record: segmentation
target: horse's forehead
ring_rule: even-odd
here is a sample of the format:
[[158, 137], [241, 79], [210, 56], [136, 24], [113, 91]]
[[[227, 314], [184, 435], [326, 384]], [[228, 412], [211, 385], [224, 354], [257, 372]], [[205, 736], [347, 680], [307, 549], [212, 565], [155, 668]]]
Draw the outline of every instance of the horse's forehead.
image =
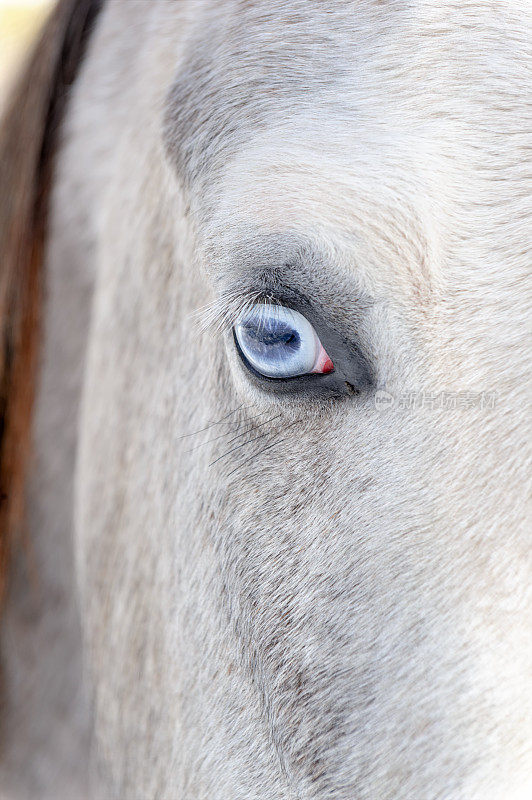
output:
[[318, 2], [250, 2], [246, 0], [230, 0], [221, 7], [207, 3], [194, 21], [186, 53], [168, 97], [166, 120], [166, 141], [173, 160], [184, 183], [189, 186], [199, 177], [208, 172], [210, 177], [251, 135], [268, 126], [272, 118], [281, 119], [297, 109], [312, 109], [319, 105], [338, 101], [339, 89], [346, 74], [351, 72], [356, 55], [353, 51], [354, 7], [352, 3], [327, 4]]
[[[399, 102], [397, 112], [389, 101], [398, 68], [392, 62], [385, 76], [374, 62], [375, 54], [386, 40], [402, 64], [410, 47], [402, 42], [401, 30], [407, 37], [411, 28], [407, 15], [395, 9], [391, 26], [390, 9], [374, 2], [295, 0], [270, 1], [226, 0], [223, 4], [206, 1], [195, 5], [185, 47], [167, 95], [164, 138], [171, 163], [197, 209], [201, 207], [201, 234], [212, 233], [217, 243], [217, 264], [235, 229], [262, 226], [274, 230], [324, 227], [337, 235], [356, 226], [359, 236], [379, 211], [382, 220], [389, 205], [411, 211], [419, 181], [411, 155], [412, 127], [405, 123], [405, 106]], [[426, 243], [415, 212], [404, 220], [404, 229], [414, 229], [408, 240]], [[394, 191], [378, 190], [385, 172]], [[387, 252], [382, 263], [397, 263]], [[371, 214], [364, 197], [371, 197]], [[161, 14], [170, 13], [166, 5]]]

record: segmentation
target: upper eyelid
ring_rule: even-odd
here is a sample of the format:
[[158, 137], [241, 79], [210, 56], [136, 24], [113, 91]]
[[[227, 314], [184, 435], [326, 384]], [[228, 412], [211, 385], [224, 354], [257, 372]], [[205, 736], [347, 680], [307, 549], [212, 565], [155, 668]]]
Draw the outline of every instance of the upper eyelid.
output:
[[[247, 233], [237, 246], [230, 247], [224, 254], [216, 250], [204, 254], [206, 259], [212, 266], [208, 271], [218, 288], [214, 300], [195, 313], [201, 329], [221, 333], [229, 332], [241, 314], [258, 302], [267, 302], [294, 308], [305, 315], [305, 308], [331, 324], [329, 307], [344, 306], [345, 300], [344, 291], [339, 296], [338, 285], [343, 286], [346, 278], [353, 283], [354, 304], [362, 308], [369, 298], [363, 299], [359, 281], [345, 273], [345, 269], [338, 266], [339, 255], [328, 248], [324, 251], [319, 243], [310, 238], [292, 233], [266, 234], [262, 233], [251, 238]], [[310, 269], [318, 264], [320, 269]]]
[[[259, 269], [250, 263], [249, 269], [244, 269], [248, 260], [244, 253], [240, 274], [240, 282], [233, 281], [219, 292], [212, 302], [195, 312], [202, 330], [208, 329], [221, 333], [231, 330], [241, 315], [257, 303], [266, 302], [295, 308], [303, 313], [301, 306], [316, 306], [322, 303], [311, 303], [299, 286], [310, 277], [300, 265], [308, 259], [315, 261], [315, 250], [307, 247], [303, 252], [293, 253], [293, 258], [272, 260], [271, 266]], [[264, 252], [264, 241], [257, 244], [258, 252]], [[314, 287], [313, 297], [320, 293], [320, 287]], [[283, 236], [283, 250], [286, 243]], [[328, 282], [325, 274], [325, 288]], [[274, 251], [279, 249], [273, 246]]]

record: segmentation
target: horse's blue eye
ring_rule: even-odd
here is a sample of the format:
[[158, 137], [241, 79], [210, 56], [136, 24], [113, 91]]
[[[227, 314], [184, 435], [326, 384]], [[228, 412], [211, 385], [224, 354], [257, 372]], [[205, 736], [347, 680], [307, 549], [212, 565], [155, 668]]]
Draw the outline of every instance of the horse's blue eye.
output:
[[261, 303], [254, 306], [242, 315], [235, 326], [235, 336], [242, 355], [252, 368], [264, 376], [272, 378], [285, 378], [299, 376], [311, 373], [328, 373], [334, 369], [333, 364], [323, 347], [312, 325], [301, 313], [283, 306], [266, 303]]

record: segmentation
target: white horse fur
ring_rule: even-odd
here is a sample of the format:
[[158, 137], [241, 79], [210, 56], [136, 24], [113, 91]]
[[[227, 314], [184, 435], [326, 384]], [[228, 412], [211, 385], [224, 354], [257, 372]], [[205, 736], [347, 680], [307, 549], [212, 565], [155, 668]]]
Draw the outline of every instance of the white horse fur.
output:
[[[0, 786], [6, 798], [214, 800], [521, 800], [532, 797], [532, 644], [529, 494], [529, 350], [530, 110], [530, 5], [522, 1], [234, 0], [108, 0], [98, 21], [64, 121], [56, 172], [47, 260], [47, 312], [30, 493], [31, 570], [18, 564], [4, 622], [4, 681], [8, 687]], [[372, 386], [340, 400], [273, 394], [251, 380], [235, 351], [229, 327], [241, 307], [264, 285], [298, 290], [366, 355]], [[423, 392], [460, 398], [442, 408], [428, 396], [413, 409], [399, 399]], [[378, 388], [396, 399], [389, 408], [375, 407]], [[497, 393], [494, 401], [478, 403], [480, 392]]]

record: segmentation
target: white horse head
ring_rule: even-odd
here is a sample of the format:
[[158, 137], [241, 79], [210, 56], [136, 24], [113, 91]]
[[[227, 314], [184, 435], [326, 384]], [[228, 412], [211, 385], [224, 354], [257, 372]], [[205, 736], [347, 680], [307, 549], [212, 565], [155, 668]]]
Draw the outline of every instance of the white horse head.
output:
[[[72, 766], [92, 745], [97, 797], [233, 800], [393, 800], [523, 800], [531, 790], [530, 543], [526, 515], [529, 347], [524, 334], [527, 309], [529, 187], [525, 183], [529, 122], [526, 112], [530, 35], [526, 3], [416, 3], [210, 0], [109, 0], [100, 15], [69, 102], [58, 147], [45, 259], [49, 285], [35, 430], [36, 467], [30, 474], [29, 518], [43, 588], [32, 625], [23, 629], [21, 603], [29, 603], [26, 579], [17, 576], [5, 614], [10, 640], [44, 641], [40, 663], [26, 665], [15, 647], [4, 647], [15, 700], [8, 707], [14, 725], [3, 780], [23, 793], [39, 779], [51, 797], [84, 785], [86, 775]], [[51, 731], [32, 745], [41, 766], [24, 772], [16, 759], [35, 729]], [[79, 599], [85, 670], [80, 666], [80, 634], [72, 610]], [[88, 690], [88, 711], [78, 698], [81, 675]], [[80, 18], [76, 2], [64, 2], [68, 19]], [[57, 752], [66, 739], [70, 748], [58, 769]], [[68, 572], [75, 560], [79, 595]], [[39, 687], [25, 701], [25, 681]]]

